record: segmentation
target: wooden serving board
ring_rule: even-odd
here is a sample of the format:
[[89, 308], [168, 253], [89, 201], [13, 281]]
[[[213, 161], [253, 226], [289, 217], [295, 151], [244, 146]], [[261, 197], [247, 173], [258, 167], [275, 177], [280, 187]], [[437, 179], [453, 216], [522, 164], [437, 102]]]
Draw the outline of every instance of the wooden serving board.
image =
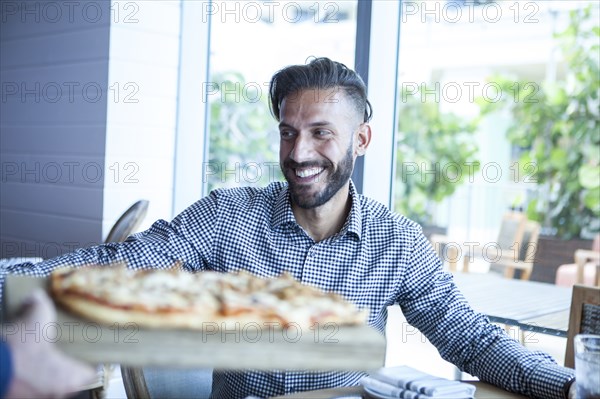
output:
[[[143, 329], [133, 323], [106, 325], [83, 319], [59, 308], [56, 322], [36, 328], [34, 332], [24, 331], [18, 323], [6, 322], [4, 327], [12, 334], [25, 334], [29, 340], [34, 335], [42, 339], [57, 343], [62, 350], [72, 356], [93, 363], [118, 363], [130, 366], [207, 367], [226, 369], [300, 369], [323, 370], [364, 370], [383, 366], [385, 353], [385, 338], [374, 329], [367, 326], [351, 327], [328, 324], [312, 329], [291, 328], [287, 330], [277, 329], [273, 325], [254, 323], [241, 323], [239, 327], [222, 330], [217, 323], [207, 323], [203, 331]], [[48, 279], [8, 275], [5, 284], [5, 309], [8, 321], [26, 297], [36, 288], [46, 289]]]

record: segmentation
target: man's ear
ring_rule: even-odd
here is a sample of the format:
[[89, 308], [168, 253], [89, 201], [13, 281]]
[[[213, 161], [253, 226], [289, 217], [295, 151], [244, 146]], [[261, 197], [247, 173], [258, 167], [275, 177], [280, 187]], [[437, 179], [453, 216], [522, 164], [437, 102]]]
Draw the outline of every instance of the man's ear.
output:
[[371, 140], [371, 129], [369, 123], [362, 123], [359, 127], [355, 135], [355, 147], [354, 152], [356, 156], [361, 156], [365, 154], [369, 144]]

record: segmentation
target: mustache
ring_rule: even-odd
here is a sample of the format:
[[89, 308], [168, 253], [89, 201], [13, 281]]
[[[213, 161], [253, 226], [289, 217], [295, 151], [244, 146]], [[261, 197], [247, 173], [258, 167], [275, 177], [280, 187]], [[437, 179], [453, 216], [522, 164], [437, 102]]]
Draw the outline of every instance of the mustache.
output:
[[330, 161], [313, 161], [297, 162], [289, 158], [286, 158], [283, 163], [283, 167], [292, 169], [303, 168], [319, 167], [326, 168], [333, 166], [333, 163]]

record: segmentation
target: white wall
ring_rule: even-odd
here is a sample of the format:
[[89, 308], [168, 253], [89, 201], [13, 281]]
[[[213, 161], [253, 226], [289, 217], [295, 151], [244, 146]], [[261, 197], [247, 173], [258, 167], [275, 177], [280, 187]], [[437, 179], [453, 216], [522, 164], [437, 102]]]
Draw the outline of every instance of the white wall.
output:
[[[180, 30], [180, 1], [160, 1], [126, 2], [112, 1], [113, 16], [111, 23], [108, 80], [113, 93], [120, 95], [109, 98], [107, 105], [105, 168], [110, 172], [105, 175], [103, 196], [104, 200], [103, 231], [105, 236], [118, 216], [138, 199], [150, 200], [149, 212], [141, 228], [146, 227], [159, 218], [170, 220], [172, 207], [176, 129]], [[203, 134], [200, 126], [197, 134]]]

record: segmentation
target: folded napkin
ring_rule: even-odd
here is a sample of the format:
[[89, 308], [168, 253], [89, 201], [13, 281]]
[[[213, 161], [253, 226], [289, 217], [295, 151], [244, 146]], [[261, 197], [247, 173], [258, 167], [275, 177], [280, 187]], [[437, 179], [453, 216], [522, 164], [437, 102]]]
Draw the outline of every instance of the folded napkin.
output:
[[362, 379], [361, 383], [367, 391], [379, 396], [388, 398], [411, 399], [470, 399], [474, 398], [475, 387], [469, 384], [433, 376], [410, 367], [406, 366], [399, 366], [397, 367], [383, 368]]

